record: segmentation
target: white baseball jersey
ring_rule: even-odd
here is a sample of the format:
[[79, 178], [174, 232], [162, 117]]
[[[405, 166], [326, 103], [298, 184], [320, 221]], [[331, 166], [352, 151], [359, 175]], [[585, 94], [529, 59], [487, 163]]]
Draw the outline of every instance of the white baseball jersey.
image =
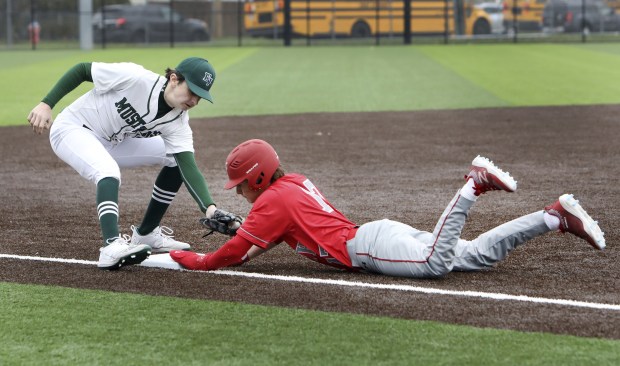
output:
[[111, 142], [120, 142], [127, 137], [142, 138], [161, 136], [165, 144], [166, 154], [171, 154], [188, 151], [194, 152], [192, 133], [189, 123], [189, 117], [187, 111], [176, 108], [160, 118], [155, 119], [157, 112], [159, 95], [166, 82], [166, 78], [133, 63], [105, 63], [93, 62], [91, 72], [94, 85], [93, 89], [79, 98], [59, 114], [71, 114], [90, 130], [97, 136]]

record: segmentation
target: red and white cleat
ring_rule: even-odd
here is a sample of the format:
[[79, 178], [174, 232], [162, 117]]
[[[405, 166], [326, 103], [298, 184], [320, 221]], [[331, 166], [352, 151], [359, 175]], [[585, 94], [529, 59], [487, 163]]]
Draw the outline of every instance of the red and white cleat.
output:
[[169, 252], [171, 258], [176, 262], [180, 264], [185, 268], [191, 270], [206, 270], [206, 261], [208, 257], [207, 255], [183, 250], [173, 250]]
[[501, 190], [509, 192], [514, 192], [517, 188], [517, 182], [512, 178], [508, 172], [504, 172], [493, 164], [493, 162], [486, 158], [479, 156], [477, 156], [472, 162], [469, 174], [465, 176], [465, 180], [472, 179], [475, 187], [475, 195], [478, 196], [489, 191], [497, 190]]
[[597, 221], [594, 221], [582, 207], [572, 194], [564, 194], [553, 204], [545, 207], [545, 211], [549, 214], [560, 218], [560, 231], [564, 233], [567, 232], [572, 234], [585, 240], [596, 249], [602, 250], [606, 247], [604, 234], [600, 228]]

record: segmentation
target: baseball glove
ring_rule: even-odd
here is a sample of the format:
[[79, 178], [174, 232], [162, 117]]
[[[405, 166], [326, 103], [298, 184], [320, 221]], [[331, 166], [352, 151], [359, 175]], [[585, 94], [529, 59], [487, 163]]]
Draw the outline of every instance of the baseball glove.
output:
[[204, 217], [199, 220], [202, 225], [210, 231], [202, 237], [210, 235], [214, 232], [216, 232], [227, 235], [232, 236], [236, 235], [237, 230], [241, 225], [244, 221], [242, 217], [226, 211], [221, 209], [216, 209], [212, 217], [208, 218]]

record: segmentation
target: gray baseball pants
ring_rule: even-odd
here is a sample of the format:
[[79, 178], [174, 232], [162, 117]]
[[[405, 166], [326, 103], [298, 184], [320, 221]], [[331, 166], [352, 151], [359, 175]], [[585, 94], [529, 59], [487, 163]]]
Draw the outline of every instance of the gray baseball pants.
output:
[[353, 266], [369, 271], [392, 276], [422, 278], [441, 277], [452, 271], [473, 271], [492, 266], [503, 259], [518, 246], [535, 237], [550, 231], [543, 219], [544, 211], [534, 212], [501, 225], [469, 241], [460, 238], [467, 215], [474, 202], [463, 198], [459, 191], [447, 206], [432, 233], [421, 231], [402, 223], [386, 219], [366, 223], [359, 228], [355, 237], [347, 241], [347, 247]]

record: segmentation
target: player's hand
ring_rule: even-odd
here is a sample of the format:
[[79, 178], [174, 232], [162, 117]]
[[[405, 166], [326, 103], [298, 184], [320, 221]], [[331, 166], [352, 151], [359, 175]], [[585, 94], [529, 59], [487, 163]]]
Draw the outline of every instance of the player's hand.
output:
[[176, 250], [172, 250], [169, 254], [174, 261], [178, 263], [186, 269], [193, 270], [207, 270], [206, 264], [207, 260], [213, 253], [207, 253], [205, 254], [188, 251]]
[[27, 118], [35, 133], [40, 134], [45, 130], [50, 128], [52, 121], [52, 110], [50, 106], [44, 102], [40, 102], [29, 114]]
[[207, 209], [205, 215], [205, 216], [207, 219], [211, 219], [213, 216], [217, 208], [215, 205], [209, 205]]

